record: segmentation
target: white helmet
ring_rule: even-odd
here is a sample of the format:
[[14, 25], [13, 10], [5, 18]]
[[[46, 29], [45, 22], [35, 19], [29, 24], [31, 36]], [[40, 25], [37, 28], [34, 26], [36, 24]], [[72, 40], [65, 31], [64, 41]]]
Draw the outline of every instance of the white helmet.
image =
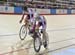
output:
[[34, 14], [34, 18], [37, 18], [39, 15], [36, 11]]

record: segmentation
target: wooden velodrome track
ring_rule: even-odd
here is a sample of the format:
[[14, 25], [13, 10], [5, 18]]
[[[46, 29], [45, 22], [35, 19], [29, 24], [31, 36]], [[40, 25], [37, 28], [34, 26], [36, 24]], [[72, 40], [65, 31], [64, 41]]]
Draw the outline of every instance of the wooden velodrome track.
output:
[[53, 52], [60, 51], [62, 49], [64, 49], [69, 48], [73, 46], [74, 48], [75, 44], [75, 17], [74, 19], [75, 15], [45, 15], [45, 16], [47, 20], [47, 32], [49, 36], [49, 48], [48, 49], [44, 49], [42, 46], [41, 49], [39, 53], [35, 53], [34, 49], [33, 48], [33, 44], [32, 46], [33, 42], [32, 38], [28, 35], [26, 39], [23, 41], [21, 41], [18, 35], [19, 31], [20, 28], [23, 23], [21, 24], [19, 24], [19, 21], [21, 17], [21, 15], [0, 15], [1, 19], [0, 17], [0, 54], [3, 55], [7, 55], [5, 54], [11, 55], [9, 54], [14, 55], [42, 55], [40, 54], [45, 55], [49, 55], [47, 54], [52, 55], [55, 53]]

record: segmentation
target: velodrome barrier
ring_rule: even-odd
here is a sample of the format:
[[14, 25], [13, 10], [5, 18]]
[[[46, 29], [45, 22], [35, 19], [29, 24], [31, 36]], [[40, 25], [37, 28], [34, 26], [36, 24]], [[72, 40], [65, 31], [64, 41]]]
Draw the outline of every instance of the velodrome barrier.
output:
[[[75, 14], [75, 9], [38, 9], [37, 7], [37, 12], [41, 14], [50, 14], [54, 15], [59, 14]], [[22, 7], [14, 7], [4, 6], [0, 6], [0, 13], [11, 13], [18, 14], [22, 14], [23, 10], [22, 11]], [[35, 9], [33, 8], [32, 8], [33, 10]]]

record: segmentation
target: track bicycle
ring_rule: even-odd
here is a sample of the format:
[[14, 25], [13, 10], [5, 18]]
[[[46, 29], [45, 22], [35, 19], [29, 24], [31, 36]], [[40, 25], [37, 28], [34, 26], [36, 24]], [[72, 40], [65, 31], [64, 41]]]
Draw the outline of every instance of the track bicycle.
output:
[[[41, 48], [42, 43], [44, 46], [44, 48], [47, 48], [48, 44], [48, 36], [43, 36], [45, 37], [41, 38], [42, 34], [40, 30], [43, 30], [41, 29], [35, 29], [32, 36], [33, 40], [34, 50], [37, 52], [39, 52]], [[20, 29], [19, 34], [20, 39], [23, 40], [26, 38], [27, 34], [27, 32], [31, 29], [29, 27], [31, 26], [28, 24], [23, 24]], [[47, 34], [47, 33], [46, 32], [46, 34]]]

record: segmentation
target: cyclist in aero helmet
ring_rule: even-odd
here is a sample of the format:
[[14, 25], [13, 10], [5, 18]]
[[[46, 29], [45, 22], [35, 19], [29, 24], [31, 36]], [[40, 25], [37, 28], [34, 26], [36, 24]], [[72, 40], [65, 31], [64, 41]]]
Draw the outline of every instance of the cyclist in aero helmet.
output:
[[[35, 23], [34, 20], [34, 11], [30, 8], [29, 8], [26, 6], [24, 6], [23, 11], [23, 15], [20, 21], [19, 20], [20, 24], [24, 19], [24, 23], [27, 24], [28, 22], [31, 26], [30, 29], [30, 33], [32, 33], [34, 28], [33, 24]], [[25, 14], [26, 12], [27, 14], [26, 18], [24, 18]]]

